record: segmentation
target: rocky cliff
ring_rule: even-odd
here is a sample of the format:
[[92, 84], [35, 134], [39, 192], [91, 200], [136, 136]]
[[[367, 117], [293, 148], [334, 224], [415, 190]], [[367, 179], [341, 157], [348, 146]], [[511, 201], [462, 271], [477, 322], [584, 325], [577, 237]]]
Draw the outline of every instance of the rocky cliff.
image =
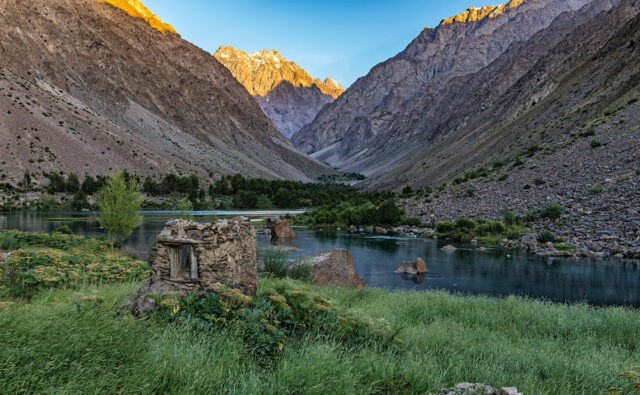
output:
[[325, 107], [311, 124], [306, 126], [292, 138], [292, 142], [302, 151], [315, 153], [315, 157], [344, 170], [355, 171], [370, 175], [385, 173], [407, 158], [407, 150], [414, 148], [417, 136], [428, 139], [431, 132], [405, 120], [409, 118], [430, 119], [422, 113], [430, 108], [423, 104], [436, 96], [455, 78], [475, 73], [491, 64], [514, 43], [526, 41], [537, 32], [548, 27], [559, 14], [578, 9], [590, 1], [586, 0], [513, 0], [507, 4], [498, 7], [472, 8], [457, 16], [444, 20], [434, 29], [425, 29], [398, 55], [374, 67], [369, 74], [361, 78], [333, 103]]
[[289, 62], [275, 50], [270, 51], [264, 50], [249, 54], [228, 46], [223, 46], [214, 55], [252, 95], [256, 97], [266, 115], [272, 120], [277, 128], [288, 138], [301, 129], [301, 127], [312, 121], [324, 105], [331, 102], [343, 93], [342, 87], [332, 78], [327, 78], [323, 81], [319, 79], [313, 79], [308, 73], [293, 62]]
[[148, 174], [161, 175], [168, 172], [210, 174], [242, 173], [248, 176], [277, 177], [309, 181], [328, 170], [297, 152], [265, 116], [256, 102], [222, 65], [207, 53], [182, 39], [135, 0], [100, 2], [89, 0], [37, 0], [26, 3], [18, 0], [0, 0], [0, 127], [3, 182], [17, 183], [27, 169], [39, 180], [44, 172], [74, 172], [80, 174], [107, 174], [117, 168]]

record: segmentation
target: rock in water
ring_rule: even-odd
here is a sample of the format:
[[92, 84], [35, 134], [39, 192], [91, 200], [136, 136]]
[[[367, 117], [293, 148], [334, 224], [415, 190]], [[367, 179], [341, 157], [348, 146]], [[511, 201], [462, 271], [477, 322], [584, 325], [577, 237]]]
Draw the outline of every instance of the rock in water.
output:
[[396, 273], [400, 273], [413, 274], [415, 275], [425, 273], [427, 272], [427, 270], [425, 262], [421, 257], [413, 261], [405, 261], [396, 269]]
[[256, 239], [254, 228], [248, 218], [241, 217], [207, 224], [199, 224], [195, 222], [181, 220], [169, 221], [158, 237], [152, 251], [150, 263], [152, 270], [151, 279], [122, 307], [139, 316], [160, 308], [153, 295], [161, 297], [169, 293], [187, 293], [197, 291], [214, 291], [222, 285], [237, 290], [248, 296], [254, 296], [257, 288], [257, 272]]
[[441, 250], [446, 251], [453, 251], [457, 250], [457, 248], [451, 245], [447, 245], [443, 247], [442, 246]]
[[331, 249], [319, 252], [311, 257], [311, 263], [314, 268], [314, 284], [322, 286], [334, 286], [356, 288], [364, 288], [365, 284], [364, 280], [357, 275], [354, 267], [352, 254], [346, 250]]
[[267, 227], [271, 230], [271, 234], [272, 238], [277, 239], [292, 239], [297, 237], [295, 233], [290, 225], [287, 220], [267, 219]]

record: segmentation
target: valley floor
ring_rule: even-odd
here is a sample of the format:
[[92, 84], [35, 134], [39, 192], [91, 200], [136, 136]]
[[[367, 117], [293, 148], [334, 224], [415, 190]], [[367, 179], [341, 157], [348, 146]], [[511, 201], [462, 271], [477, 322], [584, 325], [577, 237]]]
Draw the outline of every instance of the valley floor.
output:
[[166, 393], [426, 393], [464, 381], [482, 382], [495, 386], [516, 386], [525, 394], [562, 394], [575, 393], [596, 394], [613, 385], [623, 385], [617, 374], [640, 364], [640, 313], [636, 310], [620, 308], [596, 308], [583, 305], [570, 306], [510, 297], [505, 299], [469, 298], [434, 292], [393, 293], [378, 289], [351, 290], [343, 289], [321, 289], [290, 280], [261, 280], [258, 287], [304, 287], [330, 295], [342, 309], [364, 318], [388, 320], [392, 325], [401, 328], [400, 337], [405, 343], [399, 350], [380, 351], [373, 347], [352, 347], [310, 336], [285, 348], [282, 360], [275, 368], [260, 367], [247, 353], [246, 346], [230, 332], [199, 333], [182, 326], [135, 319], [128, 315], [118, 315], [119, 308], [141, 285], [136, 283], [84, 288], [76, 291], [53, 290], [40, 292], [30, 302], [0, 303], [0, 388], [7, 393]]

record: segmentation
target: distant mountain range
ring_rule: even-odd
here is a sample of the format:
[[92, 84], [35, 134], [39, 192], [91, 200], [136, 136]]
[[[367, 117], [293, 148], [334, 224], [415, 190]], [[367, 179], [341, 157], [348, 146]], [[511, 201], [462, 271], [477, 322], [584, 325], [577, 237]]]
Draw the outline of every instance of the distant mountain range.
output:
[[37, 182], [44, 179], [43, 173], [54, 172], [103, 175], [117, 169], [127, 169], [142, 175], [163, 175], [167, 173], [211, 175], [241, 173], [247, 176], [291, 179], [309, 181], [332, 171], [298, 152], [276, 129], [244, 87], [210, 54], [181, 39], [172, 27], [162, 22], [136, 0], [37, 0], [31, 1], [5, 0], [0, 13], [0, 148], [0, 183], [17, 184], [28, 169]]
[[229, 46], [223, 46], [214, 55], [250, 93], [255, 96], [266, 115], [270, 118], [285, 137], [289, 138], [301, 129], [301, 127], [312, 121], [324, 105], [332, 102], [344, 92], [342, 88], [333, 78], [327, 78], [323, 81], [312, 77], [295, 63], [287, 61], [281, 54], [274, 50], [269, 51], [265, 50], [249, 54]]
[[[475, 168], [518, 155], [528, 147], [551, 141], [560, 133], [579, 127], [638, 85], [638, 63], [635, 41], [624, 28], [638, 13], [638, 2], [629, 0], [515, 0], [498, 7], [471, 8], [462, 14], [444, 20], [434, 29], [425, 29], [398, 55], [376, 66], [365, 76], [359, 79], [334, 102], [323, 108], [314, 121], [293, 136], [292, 141], [300, 150], [344, 171], [360, 172], [368, 176], [367, 185], [378, 188], [388, 187], [436, 185]], [[628, 47], [608, 48], [614, 37], [628, 41]]]

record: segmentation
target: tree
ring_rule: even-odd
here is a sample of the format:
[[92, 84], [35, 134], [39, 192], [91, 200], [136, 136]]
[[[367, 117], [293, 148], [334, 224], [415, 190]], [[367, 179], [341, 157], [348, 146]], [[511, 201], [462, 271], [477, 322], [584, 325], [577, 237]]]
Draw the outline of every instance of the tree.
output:
[[28, 191], [30, 187], [32, 180], [32, 178], [30, 173], [27, 169], [24, 174], [23, 181], [25, 189], [25, 191]]
[[143, 191], [148, 194], [151, 195], [158, 195], [160, 191], [159, 192], [159, 187], [157, 183], [149, 176], [147, 176], [144, 181], [143, 186]]
[[83, 192], [88, 195], [92, 195], [96, 193], [100, 188], [98, 183], [94, 177], [90, 176], [86, 176], [82, 184], [81, 188], [82, 192]]
[[66, 192], [70, 193], [74, 193], [78, 191], [80, 188], [80, 183], [78, 178], [76, 174], [74, 173], [70, 173], [67, 177], [67, 182], [66, 180], [65, 188]]
[[142, 224], [142, 218], [139, 212], [143, 203], [143, 199], [139, 192], [139, 184], [135, 178], [130, 179], [129, 185], [125, 180], [124, 174], [121, 172], [111, 177], [103, 188], [97, 193], [97, 201], [101, 213], [98, 219], [101, 226], [107, 231], [111, 244], [112, 252], [115, 242], [124, 240], [137, 227]]
[[178, 203], [177, 210], [179, 213], [180, 219], [188, 220], [192, 220], [195, 218], [194, 217], [191, 212], [193, 211], [193, 206], [191, 201], [187, 198], [182, 198]]

